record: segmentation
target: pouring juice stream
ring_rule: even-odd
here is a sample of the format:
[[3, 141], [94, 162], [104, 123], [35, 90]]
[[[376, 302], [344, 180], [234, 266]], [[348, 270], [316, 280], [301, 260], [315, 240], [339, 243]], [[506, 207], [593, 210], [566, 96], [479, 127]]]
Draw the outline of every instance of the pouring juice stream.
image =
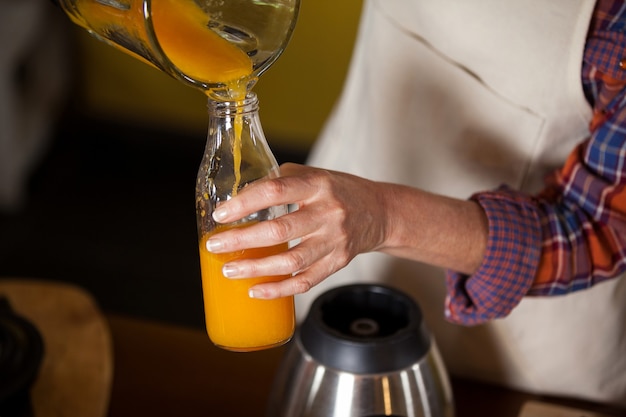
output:
[[[207, 15], [195, 2], [175, 0], [152, 0], [151, 16], [155, 34], [159, 41], [159, 45], [170, 62], [187, 77], [194, 80], [212, 84], [224, 85], [229, 96], [236, 101], [242, 100], [246, 95], [248, 83], [253, 74], [253, 63], [246, 53], [229, 42], [207, 27]], [[111, 22], [118, 22], [124, 26], [124, 31], [129, 34], [127, 42], [107, 43], [153, 66], [157, 66], [136, 51], [142, 47], [129, 39], [138, 39], [145, 45], [149, 44], [148, 34], [144, 28], [144, 4], [142, 0], [130, 1], [128, 8], [112, 0], [95, 1], [89, 0], [76, 1], [77, 14], [69, 14], [73, 21], [82, 26], [90, 26], [92, 33], [107, 32]], [[236, 137], [233, 152], [235, 160], [234, 174], [237, 180], [233, 188], [233, 195], [237, 195], [240, 179], [240, 138], [242, 127], [240, 118], [236, 118], [234, 129]], [[204, 93], [211, 99], [224, 99], [209, 88]]]
[[[161, 0], [153, 0], [153, 5], [159, 5], [153, 8], [152, 16], [155, 33], [165, 54], [175, 66], [192, 79], [216, 82], [226, 85], [226, 89], [232, 96], [233, 100], [240, 101], [245, 97], [247, 81], [251, 77], [253, 69], [252, 61], [244, 52], [221, 37], [207, 27], [207, 17], [203, 10], [193, 1]], [[236, 115], [233, 131], [235, 135], [233, 147], [234, 173], [235, 179], [232, 191], [234, 197], [237, 193], [240, 185], [241, 175], [241, 144], [242, 120], [240, 115]], [[211, 89], [204, 91], [210, 99], [213, 95]]]

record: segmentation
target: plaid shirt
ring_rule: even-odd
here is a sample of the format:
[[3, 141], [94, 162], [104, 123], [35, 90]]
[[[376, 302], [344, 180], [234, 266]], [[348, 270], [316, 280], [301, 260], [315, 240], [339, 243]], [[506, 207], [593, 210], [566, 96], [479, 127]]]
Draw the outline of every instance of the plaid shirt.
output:
[[618, 275], [626, 270], [626, 6], [624, 1], [598, 0], [592, 17], [584, 53], [582, 83], [588, 101], [593, 107], [593, 116], [590, 122], [590, 137], [573, 150], [562, 168], [552, 176], [541, 193], [531, 196], [504, 186], [495, 191], [479, 193], [471, 197], [482, 206], [489, 219], [489, 236], [485, 257], [478, 271], [470, 276], [449, 271], [447, 275], [448, 296], [446, 300], [446, 316], [450, 321], [466, 325], [471, 325], [506, 316], [526, 295], [539, 296], [561, 295], [587, 288]]

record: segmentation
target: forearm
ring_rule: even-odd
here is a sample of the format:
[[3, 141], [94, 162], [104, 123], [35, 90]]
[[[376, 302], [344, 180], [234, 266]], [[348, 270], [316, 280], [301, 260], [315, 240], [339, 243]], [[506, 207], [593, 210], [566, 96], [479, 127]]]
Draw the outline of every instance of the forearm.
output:
[[450, 269], [466, 274], [473, 274], [482, 262], [488, 238], [488, 221], [480, 205], [473, 201], [455, 199], [404, 186], [391, 184], [379, 184], [382, 191], [386, 225], [385, 230], [386, 239], [378, 250], [391, 255]]

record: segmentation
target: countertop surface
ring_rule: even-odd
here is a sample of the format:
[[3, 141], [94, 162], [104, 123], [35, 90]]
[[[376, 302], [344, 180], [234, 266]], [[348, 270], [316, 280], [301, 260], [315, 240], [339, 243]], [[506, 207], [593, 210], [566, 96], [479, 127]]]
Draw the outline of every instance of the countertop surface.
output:
[[[133, 417], [144, 415], [153, 417], [178, 415], [187, 417], [202, 416], [222, 416], [239, 417], [264, 416], [266, 403], [275, 371], [285, 351], [285, 347], [249, 353], [235, 353], [222, 350], [213, 346], [204, 331], [113, 315], [108, 315], [114, 346], [115, 368], [109, 413], [110, 417]], [[526, 404], [537, 401], [555, 405], [563, 405], [585, 411], [575, 414], [536, 414], [546, 410], [533, 408], [523, 417], [596, 417], [596, 413], [605, 413], [609, 416], [625, 416], [626, 412], [600, 405], [561, 399], [542, 397], [468, 380], [452, 378], [452, 385], [455, 401], [456, 417], [518, 417]]]
[[[286, 346], [256, 352], [236, 353], [219, 349], [212, 344], [204, 330], [126, 315], [101, 312], [90, 295], [73, 286], [53, 284], [40, 281], [1, 279], [0, 294], [7, 295], [16, 311], [35, 323], [43, 336], [46, 349], [42, 367], [31, 393], [36, 416], [90, 416], [127, 417], [148, 416], [152, 417], [195, 416], [263, 417], [275, 372], [286, 350]], [[543, 397], [478, 382], [453, 377], [451, 381], [457, 417], [491, 416], [502, 417], [597, 417], [626, 416], [626, 411], [606, 406], [564, 399]]]

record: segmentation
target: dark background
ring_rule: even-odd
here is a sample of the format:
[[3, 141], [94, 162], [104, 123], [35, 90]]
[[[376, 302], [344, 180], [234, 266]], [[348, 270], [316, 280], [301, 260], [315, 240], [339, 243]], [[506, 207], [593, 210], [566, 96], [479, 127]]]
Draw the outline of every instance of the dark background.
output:
[[[0, 82], [0, 109], [16, 117], [16, 128], [0, 129], [0, 143], [6, 140], [17, 147], [30, 143], [25, 129], [42, 114], [55, 123], [42, 129], [45, 137], [35, 137], [45, 148], [35, 147], [24, 203], [16, 208], [0, 204], [0, 277], [54, 280], [73, 283], [91, 292], [105, 312], [126, 314], [179, 324], [204, 325], [195, 218], [194, 185], [205, 142], [204, 112], [205, 98], [197, 91], [90, 36], [49, 0], [42, 0], [36, 5], [47, 9], [28, 8], [29, 2], [8, 2], [1, 12], [6, 33], [0, 52], [16, 50], [9, 59], [0, 60], [0, 77], [10, 88]], [[278, 162], [303, 162], [344, 83], [360, 13], [361, 0], [351, 0], [339, 11], [331, 0], [303, 4], [295, 33], [286, 52], [255, 87], [261, 102], [261, 119]], [[319, 23], [324, 21], [324, 31], [319, 31]], [[3, 154], [0, 163], [12, 155]], [[17, 36], [28, 31], [27, 39]]]
[[[18, 210], [0, 213], [0, 276], [56, 280], [73, 283], [91, 292], [104, 311], [186, 325], [204, 327], [204, 322], [195, 220], [194, 191], [196, 173], [204, 150], [205, 138], [188, 138], [177, 133], [89, 118], [70, 105], [59, 121], [48, 149], [31, 176], [26, 203]], [[275, 155], [279, 161], [304, 162], [305, 155], [288, 153], [274, 148]]]

